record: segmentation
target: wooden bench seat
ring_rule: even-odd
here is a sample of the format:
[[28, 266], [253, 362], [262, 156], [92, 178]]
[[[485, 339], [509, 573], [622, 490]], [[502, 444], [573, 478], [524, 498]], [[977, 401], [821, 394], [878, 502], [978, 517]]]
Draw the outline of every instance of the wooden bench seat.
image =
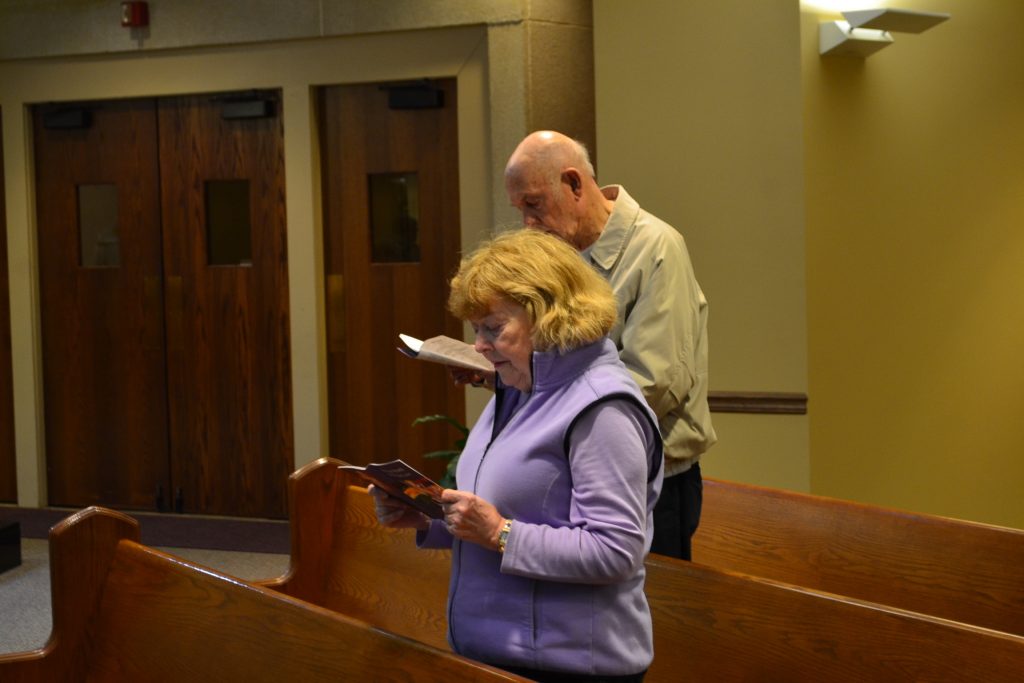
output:
[[100, 508], [90, 508], [57, 525], [51, 533], [53, 632], [45, 647], [31, 652], [0, 655], [0, 681], [7, 683], [51, 683], [59, 681], [148, 681], [152, 682], [213, 681], [219, 682], [385, 680], [432, 681], [448, 683], [454, 680], [525, 680], [510, 674], [371, 627], [352, 618], [220, 574], [139, 544], [137, 523], [125, 515]]
[[1024, 531], [884, 508], [835, 499], [709, 478], [705, 480], [701, 523], [693, 542], [693, 559], [700, 563], [960, 621], [1024, 636]]
[[[732, 572], [652, 555], [647, 561], [647, 593], [654, 619], [655, 659], [646, 679], [650, 683], [689, 680], [824, 681], [1004, 681], [1017, 680], [1024, 669], [1024, 638]], [[371, 498], [355, 477], [338, 468], [339, 460], [323, 459], [298, 470], [290, 479], [292, 556], [289, 572], [266, 583], [284, 592], [364, 620], [383, 629], [443, 648], [445, 641], [445, 609], [450, 553], [416, 549], [411, 531], [381, 528], [376, 522]]]
[[655, 661], [647, 681], [746, 681], [790, 683], [941, 682], [966, 681], [1010, 683], [1020, 681], [1024, 666], [1024, 638], [866, 602], [660, 556], [649, 557], [646, 590], [654, 617]]

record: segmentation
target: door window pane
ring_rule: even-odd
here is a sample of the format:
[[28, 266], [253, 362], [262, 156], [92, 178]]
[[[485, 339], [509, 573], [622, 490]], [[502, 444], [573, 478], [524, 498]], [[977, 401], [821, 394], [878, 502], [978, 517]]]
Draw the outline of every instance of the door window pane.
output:
[[208, 258], [209, 265], [252, 265], [249, 180], [210, 180], [205, 182], [205, 194]]
[[118, 194], [115, 184], [90, 184], [77, 186], [80, 248], [80, 264], [84, 267], [120, 267], [118, 216]]
[[372, 261], [377, 262], [418, 262], [420, 258], [420, 249], [418, 229], [418, 178], [416, 173], [381, 173], [369, 175], [370, 214], [370, 226], [372, 238]]

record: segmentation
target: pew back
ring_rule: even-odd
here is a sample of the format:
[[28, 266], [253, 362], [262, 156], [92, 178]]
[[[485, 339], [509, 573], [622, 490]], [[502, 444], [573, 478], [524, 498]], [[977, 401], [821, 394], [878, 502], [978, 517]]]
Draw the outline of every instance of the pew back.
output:
[[693, 560], [709, 565], [1012, 633], [1024, 636], [1024, 531], [884, 508], [829, 498], [705, 478], [702, 520], [693, 543]]
[[[655, 659], [645, 681], [652, 683], [683, 680], [832, 681], [896, 680], [1013, 680], [1008, 673], [1024, 670], [1024, 639], [921, 615], [704, 566], [652, 555], [648, 558], [646, 592], [654, 621]], [[417, 551], [411, 533], [379, 528], [368, 493], [335, 460], [323, 459], [298, 470], [290, 479], [292, 546], [292, 564], [286, 576], [268, 583], [287, 593], [343, 611], [352, 610], [375, 626], [435, 644], [443, 642], [449, 553]]]
[[[252, 681], [425, 680], [447, 683], [452, 680], [523, 680], [515, 676], [377, 629], [351, 618], [229, 577], [146, 547], [131, 539], [110, 537], [103, 528], [107, 511], [93, 508], [56, 534], [71, 534], [79, 550], [99, 537], [103, 544], [94, 563], [88, 555], [58, 554], [87, 566], [107, 564], [105, 573], [87, 570], [88, 584], [79, 578], [71, 585], [54, 584], [54, 614], [68, 616], [69, 610], [62, 600], [78, 590], [88, 597], [74, 621], [83, 631], [69, 634], [66, 621], [55, 621], [52, 637], [42, 651], [0, 657], [0, 680], [13, 682], [66, 680], [179, 682], [185, 680]], [[54, 568], [63, 578], [74, 574], [73, 567]]]
[[1007, 682], [1020, 680], [1024, 665], [1024, 638], [926, 616], [696, 564], [652, 555], [647, 562], [647, 595], [652, 608], [655, 627], [655, 665], [668, 652], [673, 670], [658, 669], [659, 681], [710, 680], [725, 681], [862, 683], [866, 681], [948, 681]]
[[372, 501], [358, 476], [338, 468], [339, 460], [321, 459], [298, 470], [289, 479], [291, 550], [290, 570], [282, 577], [262, 583], [286, 594], [354, 617], [387, 631], [447, 650], [446, 602], [451, 553], [446, 550], [417, 550], [413, 530], [384, 528], [377, 523]]

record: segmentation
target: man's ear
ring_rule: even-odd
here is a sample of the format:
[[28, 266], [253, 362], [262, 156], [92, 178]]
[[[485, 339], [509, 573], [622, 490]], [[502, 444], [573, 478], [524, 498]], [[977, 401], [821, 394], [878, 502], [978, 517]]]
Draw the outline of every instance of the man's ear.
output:
[[564, 170], [562, 176], [563, 180], [570, 188], [574, 195], [578, 198], [582, 195], [582, 180], [578, 171], [574, 167]]

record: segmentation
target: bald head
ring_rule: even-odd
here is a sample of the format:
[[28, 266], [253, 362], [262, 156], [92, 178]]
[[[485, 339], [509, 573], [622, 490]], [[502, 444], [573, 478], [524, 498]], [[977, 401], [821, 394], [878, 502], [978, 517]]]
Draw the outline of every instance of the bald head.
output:
[[548, 176], [554, 183], [557, 179], [562, 169], [569, 167], [576, 168], [589, 177], [594, 178], [595, 174], [587, 149], [583, 144], [561, 133], [554, 131], [537, 131], [524, 138], [510, 157], [506, 167], [506, 178], [511, 173], [516, 173], [524, 166], [528, 166], [535, 170]]
[[509, 159], [505, 170], [505, 185], [511, 204], [521, 211], [526, 226], [554, 234], [580, 250], [586, 249], [599, 237], [611, 209], [612, 202], [604, 198], [594, 176], [594, 171], [585, 146], [564, 134], [553, 131], [537, 131], [527, 136], [517, 147]]

